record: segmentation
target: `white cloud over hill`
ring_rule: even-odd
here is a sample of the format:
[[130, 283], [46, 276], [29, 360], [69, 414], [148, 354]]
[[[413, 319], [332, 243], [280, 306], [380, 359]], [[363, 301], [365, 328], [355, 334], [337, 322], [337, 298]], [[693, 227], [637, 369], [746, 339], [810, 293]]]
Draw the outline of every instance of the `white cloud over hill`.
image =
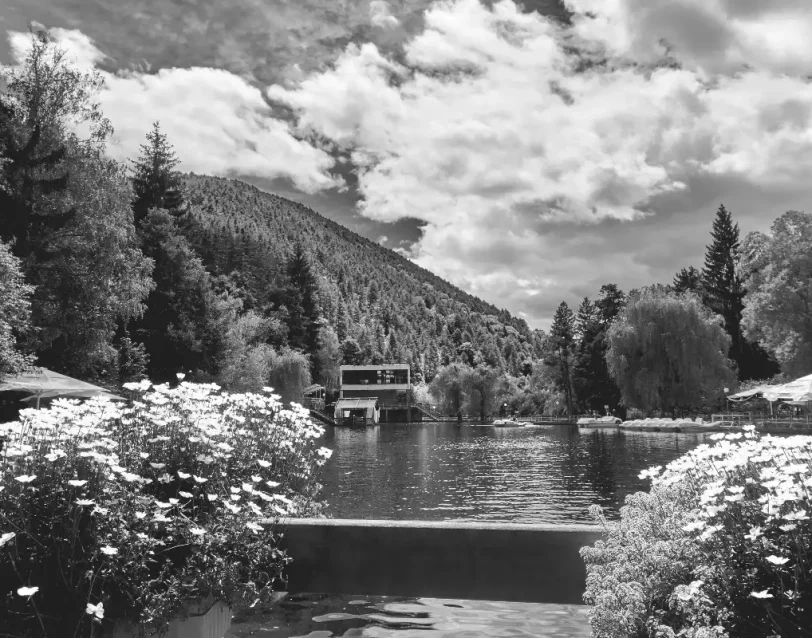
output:
[[[422, 239], [410, 249], [414, 260], [475, 294], [527, 317], [533, 325], [545, 325], [559, 301], [597, 292], [598, 285], [614, 280], [629, 286], [668, 280], [677, 268], [699, 258], [715, 208], [724, 201], [746, 230], [765, 227], [788, 206], [801, 208], [812, 192], [812, 88], [806, 77], [812, 71], [812, 7], [807, 0], [681, 0], [565, 0], [575, 15], [571, 29], [503, 0], [488, 8], [478, 0], [435, 2], [395, 60], [371, 42], [341, 46], [333, 64], [267, 90], [267, 98], [292, 110], [297, 120], [292, 126], [267, 105], [258, 89], [237, 76], [211, 68], [164, 69], [155, 74], [108, 75], [103, 107], [117, 129], [122, 157], [133, 157], [152, 121], [160, 118], [187, 170], [220, 174], [232, 172], [264, 177], [287, 177], [307, 193], [337, 186], [332, 151], [350, 155], [358, 170], [361, 214], [381, 222], [413, 217], [425, 222]], [[88, 65], [99, 62], [101, 53], [79, 32], [61, 31], [62, 38]], [[394, 6], [377, 0], [370, 4], [370, 23], [380, 29], [401, 28]], [[596, 63], [583, 70], [584, 57]]]

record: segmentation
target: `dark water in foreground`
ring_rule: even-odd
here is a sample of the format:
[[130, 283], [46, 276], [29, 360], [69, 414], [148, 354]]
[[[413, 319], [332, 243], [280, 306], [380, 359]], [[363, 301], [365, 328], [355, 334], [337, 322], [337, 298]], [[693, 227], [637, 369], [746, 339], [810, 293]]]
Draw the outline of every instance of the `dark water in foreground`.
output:
[[225, 638], [247, 638], [254, 635], [272, 638], [328, 638], [336, 636], [362, 638], [470, 638], [474, 637], [571, 638], [588, 638], [590, 633], [585, 606], [565, 605], [371, 596], [334, 596], [304, 594], [287, 597], [271, 611], [236, 619]]
[[709, 442], [707, 433], [693, 434], [577, 429], [571, 426], [531, 426], [505, 429], [486, 426], [456, 426], [450, 423], [396, 424], [349, 428], [328, 428], [321, 443], [334, 451], [323, 472], [324, 494], [333, 518], [447, 520], [534, 523], [576, 523], [593, 522], [586, 509], [594, 502], [602, 506], [611, 520], [619, 518], [618, 511], [627, 494], [648, 489], [648, 482], [637, 478], [640, 471], [654, 465], [664, 465], [703, 442]]

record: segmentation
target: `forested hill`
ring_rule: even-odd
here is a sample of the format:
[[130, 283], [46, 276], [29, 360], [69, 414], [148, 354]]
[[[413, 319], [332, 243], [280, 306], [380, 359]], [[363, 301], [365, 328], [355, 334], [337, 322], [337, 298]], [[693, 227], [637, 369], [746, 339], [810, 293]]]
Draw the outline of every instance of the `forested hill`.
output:
[[278, 285], [286, 262], [298, 241], [303, 247], [317, 278], [319, 315], [334, 329], [341, 343], [354, 338], [360, 347], [359, 359], [365, 363], [406, 361], [430, 380], [439, 366], [449, 362], [486, 363], [516, 376], [529, 371], [528, 363], [540, 356], [541, 334], [530, 329], [524, 320], [466, 293], [396, 253], [358, 235], [301, 204], [262, 191], [241, 181], [190, 174], [184, 176], [184, 194], [190, 206], [180, 227], [212, 275], [227, 275], [245, 294], [246, 306], [265, 306]]

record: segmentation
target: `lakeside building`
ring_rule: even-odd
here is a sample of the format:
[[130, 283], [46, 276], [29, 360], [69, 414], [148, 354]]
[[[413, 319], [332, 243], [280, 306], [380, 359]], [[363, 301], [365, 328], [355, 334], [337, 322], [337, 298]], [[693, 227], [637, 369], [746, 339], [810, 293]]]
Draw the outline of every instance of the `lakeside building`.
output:
[[334, 410], [335, 423], [349, 423], [359, 421], [368, 423], [421, 421], [422, 413], [418, 410], [413, 410], [410, 364], [385, 364], [381, 365], [340, 365], [340, 384], [339, 397]]

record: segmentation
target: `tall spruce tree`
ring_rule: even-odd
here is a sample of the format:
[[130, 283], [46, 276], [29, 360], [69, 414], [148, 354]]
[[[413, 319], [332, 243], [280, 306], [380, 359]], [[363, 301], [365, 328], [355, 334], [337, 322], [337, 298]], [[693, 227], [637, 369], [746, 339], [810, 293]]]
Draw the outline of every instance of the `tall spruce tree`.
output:
[[549, 357], [545, 360], [553, 369], [556, 384], [559, 390], [563, 392], [566, 400], [568, 414], [571, 418], [574, 413], [574, 396], [572, 378], [572, 362], [575, 344], [574, 337], [574, 315], [566, 302], [561, 302], [556, 311], [553, 320], [548, 341]]
[[312, 270], [309, 260], [302, 244], [297, 242], [287, 264], [286, 273], [289, 281], [289, 285], [286, 292], [285, 304], [288, 310], [287, 320], [288, 328], [288, 341], [291, 348], [299, 349], [306, 354], [313, 355], [319, 350], [318, 336], [320, 327], [320, 319], [318, 303], [318, 288], [316, 278]]
[[707, 246], [704, 267], [702, 272], [701, 283], [705, 304], [714, 312], [723, 317], [726, 331], [731, 339], [730, 350], [728, 355], [736, 364], [739, 379], [747, 378], [752, 372], [748, 354], [753, 349], [744, 343], [741, 324], [745, 291], [742, 277], [739, 271], [739, 260], [740, 240], [738, 224], [734, 224], [730, 212], [721, 204], [713, 223], [711, 234], [711, 243]]
[[135, 197], [133, 204], [136, 226], [145, 219], [150, 209], [161, 208], [176, 214], [184, 211], [184, 201], [182, 193], [182, 181], [179, 173], [174, 170], [179, 162], [166, 135], [160, 131], [160, 124], [156, 121], [147, 136], [147, 143], [140, 146], [141, 154], [138, 159], [132, 162], [133, 186]]

